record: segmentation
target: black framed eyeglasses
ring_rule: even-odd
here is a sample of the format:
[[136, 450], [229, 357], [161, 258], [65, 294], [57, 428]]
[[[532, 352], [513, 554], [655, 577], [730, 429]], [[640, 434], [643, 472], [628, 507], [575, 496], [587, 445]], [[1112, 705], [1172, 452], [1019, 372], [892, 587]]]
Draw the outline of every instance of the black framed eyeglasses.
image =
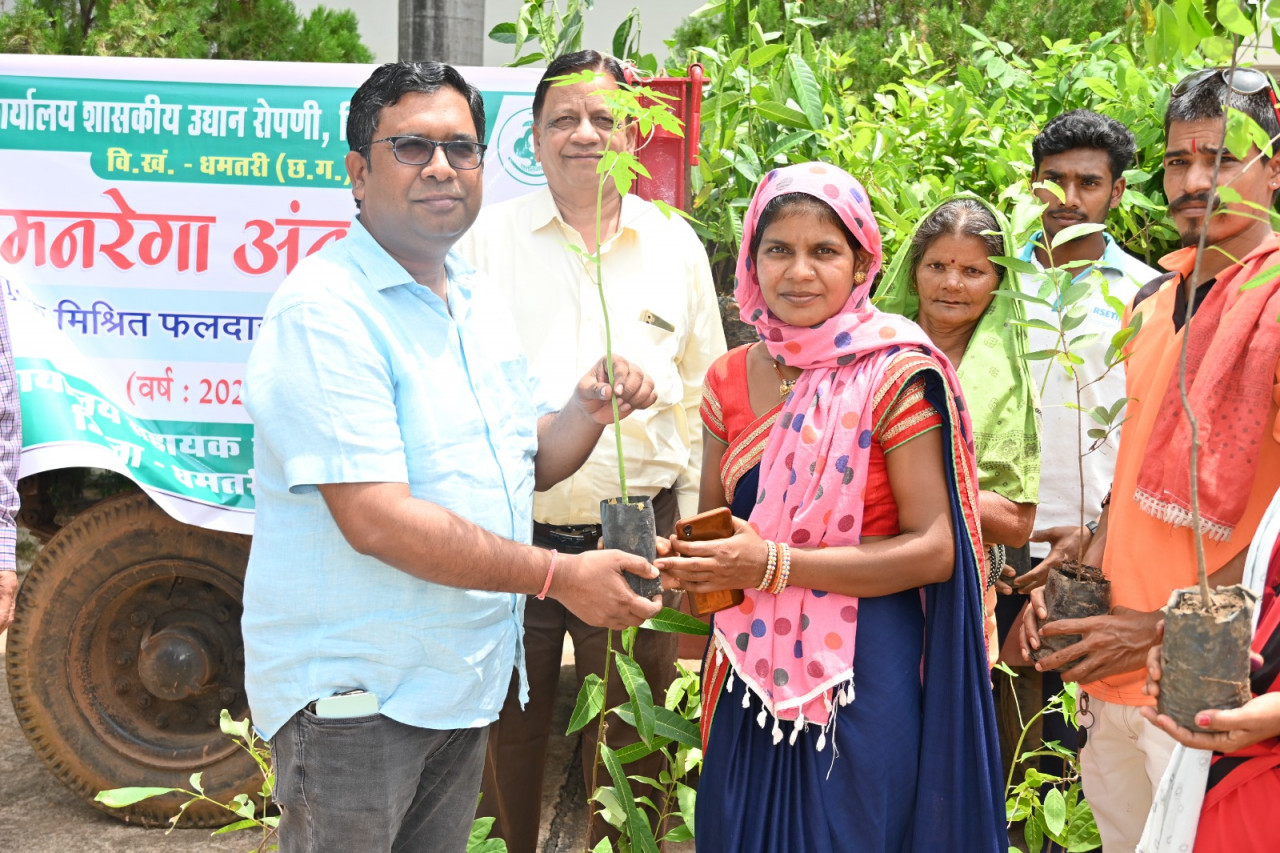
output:
[[375, 140], [366, 147], [385, 142], [391, 144], [394, 156], [402, 164], [414, 166], [424, 166], [433, 159], [437, 147], [443, 148], [447, 162], [451, 167], [461, 170], [472, 170], [481, 166], [487, 146], [482, 143], [458, 140], [446, 141], [438, 141], [412, 135], [398, 135]]
[[1248, 96], [1266, 90], [1273, 109], [1276, 113], [1277, 118], [1280, 122], [1280, 103], [1277, 99], [1274, 83], [1268, 74], [1255, 68], [1229, 67], [1203, 69], [1190, 74], [1177, 83], [1171, 91], [1174, 96], [1184, 95], [1215, 76], [1219, 76], [1233, 93]]

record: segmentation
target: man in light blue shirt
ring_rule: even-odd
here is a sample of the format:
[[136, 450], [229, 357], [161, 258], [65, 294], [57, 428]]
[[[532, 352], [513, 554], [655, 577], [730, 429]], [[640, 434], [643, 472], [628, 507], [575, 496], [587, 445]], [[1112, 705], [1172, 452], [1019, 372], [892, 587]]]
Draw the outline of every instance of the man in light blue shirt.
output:
[[475, 219], [481, 201], [484, 115], [480, 94], [447, 65], [425, 62], [388, 64], [375, 71], [350, 100], [347, 167], [359, 212], [347, 237], [302, 262], [273, 297], [246, 369], [245, 404], [256, 426], [256, 524], [244, 595], [246, 686], [255, 725], [272, 743], [282, 852], [464, 850], [478, 793], [487, 728], [503, 705], [513, 667], [523, 676], [521, 637], [522, 594], [551, 595], [588, 622], [614, 628], [637, 625], [661, 607], [632, 593], [622, 573], [657, 576], [646, 560], [613, 550], [566, 556], [530, 547], [532, 494], [576, 471], [611, 418], [611, 394], [625, 413], [654, 401], [653, 381], [618, 357], [612, 389], [599, 361], [559, 411], [539, 398], [505, 307], [450, 247]]

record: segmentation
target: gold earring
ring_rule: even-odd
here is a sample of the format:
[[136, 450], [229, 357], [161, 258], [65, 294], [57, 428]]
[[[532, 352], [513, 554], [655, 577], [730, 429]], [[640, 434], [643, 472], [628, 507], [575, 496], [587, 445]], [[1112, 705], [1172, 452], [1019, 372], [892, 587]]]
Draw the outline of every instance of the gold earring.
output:
[[855, 272], [853, 279], [856, 285], [860, 285], [866, 282], [867, 277], [867, 273], [863, 270], [859, 270]]

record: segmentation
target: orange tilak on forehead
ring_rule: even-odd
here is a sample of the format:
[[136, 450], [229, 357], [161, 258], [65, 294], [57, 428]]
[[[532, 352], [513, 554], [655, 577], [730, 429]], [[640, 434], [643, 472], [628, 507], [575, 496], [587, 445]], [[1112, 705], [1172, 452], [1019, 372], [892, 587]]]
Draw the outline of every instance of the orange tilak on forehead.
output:
[[1193, 154], [1197, 154], [1197, 140], [1193, 138], [1192, 140], [1191, 149]]

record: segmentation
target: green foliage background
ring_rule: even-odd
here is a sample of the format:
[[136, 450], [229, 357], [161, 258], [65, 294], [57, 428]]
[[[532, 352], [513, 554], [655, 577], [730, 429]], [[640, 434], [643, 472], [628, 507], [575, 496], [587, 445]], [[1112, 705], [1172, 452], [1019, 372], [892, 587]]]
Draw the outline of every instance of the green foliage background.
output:
[[[709, 82], [703, 108], [701, 160], [694, 176], [696, 227], [708, 245], [722, 291], [732, 288], [732, 262], [741, 234], [741, 217], [757, 183], [772, 167], [809, 160], [833, 161], [862, 180], [871, 194], [889, 257], [922, 213], [946, 195], [963, 189], [1000, 202], [1013, 212], [1016, 232], [1024, 237], [1035, 225], [1029, 189], [1032, 138], [1048, 120], [1067, 110], [1087, 107], [1125, 122], [1137, 138], [1138, 154], [1120, 209], [1112, 213], [1108, 230], [1134, 254], [1151, 263], [1176, 246], [1176, 235], [1167, 222], [1160, 175], [1164, 113], [1171, 85], [1192, 67], [1227, 62], [1244, 26], [1233, 29], [1218, 23], [1218, 12], [1236, 1], [1225, 0], [1209, 10], [1202, 0], [1178, 0], [1139, 7], [1107, 0], [1073, 6], [1098, 17], [1118, 16], [1117, 27], [1070, 38], [1010, 41], [987, 34], [961, 20], [980, 11], [983, 22], [1015, 29], [1030, 13], [1026, 0], [998, 0], [975, 4], [836, 3], [823, 0], [802, 4], [726, 0], [706, 5], [682, 32], [687, 36], [698, 21], [714, 23], [687, 52], [687, 59], [703, 63]], [[868, 53], [855, 45], [875, 28], [851, 33], [814, 15], [824, 8], [877, 6], [922, 20], [949, 20], [940, 46], [933, 41], [938, 30], [900, 24], [874, 31], [894, 41], [870, 53], [882, 84], [866, 89]], [[1043, 0], [1045, 28], [1071, 10]], [[670, 71], [681, 75], [683, 59]]]
[[893, 53], [902, 36], [910, 35], [929, 45], [937, 60], [952, 67], [969, 55], [970, 40], [961, 25], [973, 26], [996, 40], [1003, 40], [1022, 55], [1042, 48], [1042, 39], [1078, 38], [1092, 33], [1119, 29], [1130, 35], [1139, 28], [1134, 0], [808, 0], [802, 4], [780, 0], [729, 0], [718, 14], [689, 17], [676, 32], [671, 43], [673, 58], [682, 59], [695, 46], [709, 44], [724, 32], [745, 32], [751, 11], [766, 32], [781, 30], [795, 17], [795, 7], [802, 6], [804, 17], [825, 22], [810, 27], [814, 38], [849, 58], [846, 69], [852, 90], [867, 94], [898, 78], [894, 69], [882, 62], [883, 57]]
[[0, 51], [9, 53], [235, 59], [368, 63], [373, 56], [360, 40], [355, 13], [318, 7], [308, 16], [301, 17], [291, 0], [18, 0], [12, 11], [0, 16]]

